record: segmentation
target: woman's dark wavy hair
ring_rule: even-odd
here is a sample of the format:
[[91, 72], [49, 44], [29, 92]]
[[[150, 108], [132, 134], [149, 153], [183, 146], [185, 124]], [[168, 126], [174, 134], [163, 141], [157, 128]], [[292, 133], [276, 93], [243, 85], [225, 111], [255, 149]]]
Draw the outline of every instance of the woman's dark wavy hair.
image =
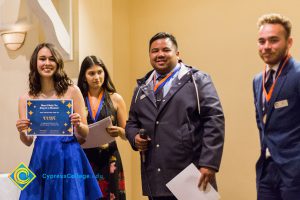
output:
[[54, 60], [57, 65], [57, 69], [53, 76], [55, 90], [58, 96], [62, 96], [67, 91], [68, 87], [69, 86], [73, 84], [72, 80], [68, 77], [64, 70], [64, 65], [63, 60], [61, 55], [54, 45], [50, 43], [40, 43], [35, 49], [31, 57], [30, 62], [29, 83], [29, 95], [36, 96], [41, 92], [41, 86], [40, 75], [37, 69], [37, 65], [38, 53], [41, 49], [45, 47], [49, 49], [52, 54], [54, 58]]
[[88, 85], [86, 81], [85, 75], [87, 70], [91, 67], [95, 65], [99, 66], [103, 69], [104, 73], [104, 81], [102, 87], [103, 88], [106, 95], [109, 99], [109, 97], [108, 93], [115, 93], [116, 91], [115, 87], [111, 79], [107, 69], [103, 61], [99, 58], [93, 55], [83, 58], [85, 59], [82, 62], [78, 79], [78, 84], [77, 84], [81, 91], [84, 97], [86, 97], [88, 94], [88, 89], [89, 91]]

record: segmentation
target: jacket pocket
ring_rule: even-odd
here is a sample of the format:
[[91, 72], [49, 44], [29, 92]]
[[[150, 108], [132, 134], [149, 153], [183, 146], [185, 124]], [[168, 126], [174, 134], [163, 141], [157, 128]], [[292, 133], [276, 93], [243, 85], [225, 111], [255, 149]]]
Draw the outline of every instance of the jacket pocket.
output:
[[186, 154], [188, 154], [192, 153], [193, 145], [193, 139], [192, 134], [189, 130], [189, 128], [188, 124], [184, 124], [179, 130], [179, 134], [181, 138], [181, 144]]

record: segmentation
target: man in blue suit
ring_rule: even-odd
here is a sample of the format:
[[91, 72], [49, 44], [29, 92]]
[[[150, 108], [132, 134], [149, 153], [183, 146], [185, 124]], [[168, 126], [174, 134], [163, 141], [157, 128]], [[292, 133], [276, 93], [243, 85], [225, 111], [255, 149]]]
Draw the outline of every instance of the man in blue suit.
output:
[[253, 83], [254, 96], [256, 112], [256, 120], [260, 135], [261, 149], [261, 155], [256, 165], [257, 179], [257, 196], [258, 200], [300, 200], [300, 63], [297, 62], [290, 56], [289, 51], [292, 45], [293, 41], [291, 37], [291, 24], [290, 20], [283, 16], [278, 14], [268, 14], [261, 17], [258, 22], [259, 33], [258, 36], [258, 45], [259, 55], [266, 64], [262, 72], [255, 77]]

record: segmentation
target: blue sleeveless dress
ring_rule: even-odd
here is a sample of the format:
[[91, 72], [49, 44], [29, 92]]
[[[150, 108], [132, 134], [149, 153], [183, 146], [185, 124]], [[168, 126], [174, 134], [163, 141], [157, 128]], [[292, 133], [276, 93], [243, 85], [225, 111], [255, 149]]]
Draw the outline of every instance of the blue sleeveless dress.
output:
[[31, 160], [28, 168], [35, 173], [36, 177], [21, 193], [20, 198], [22, 200], [74, 200], [72, 199], [81, 200], [94, 200], [102, 198], [102, 193], [99, 188], [99, 186], [94, 176], [93, 171], [85, 154], [74, 136], [41, 136], [36, 138]]

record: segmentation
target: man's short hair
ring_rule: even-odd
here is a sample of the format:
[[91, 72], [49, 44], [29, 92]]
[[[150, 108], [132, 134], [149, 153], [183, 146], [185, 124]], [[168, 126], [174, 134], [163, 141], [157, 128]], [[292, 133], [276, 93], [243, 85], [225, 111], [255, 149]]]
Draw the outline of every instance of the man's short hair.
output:
[[160, 32], [156, 34], [150, 39], [149, 44], [149, 49], [150, 51], [151, 44], [155, 41], [159, 39], [162, 39], [169, 38], [175, 46], [177, 51], [178, 47], [176, 39], [172, 34], [165, 32]]
[[272, 13], [270, 14], [266, 14], [262, 16], [259, 18], [257, 23], [258, 27], [259, 28], [264, 25], [267, 24], [279, 24], [283, 26], [286, 32], [286, 38], [289, 38], [291, 34], [292, 25], [290, 19], [280, 14]]

